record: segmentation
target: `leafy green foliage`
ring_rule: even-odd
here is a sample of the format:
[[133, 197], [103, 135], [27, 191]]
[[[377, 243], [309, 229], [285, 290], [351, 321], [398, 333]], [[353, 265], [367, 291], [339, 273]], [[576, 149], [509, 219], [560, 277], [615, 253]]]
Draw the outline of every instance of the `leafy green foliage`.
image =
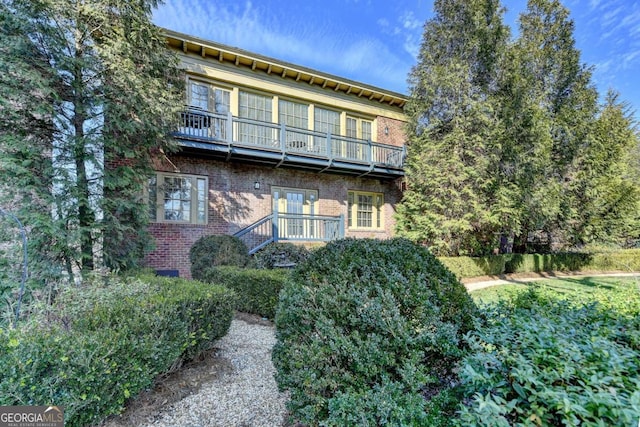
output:
[[467, 336], [472, 352], [463, 362], [460, 375], [467, 394], [474, 397], [464, 405], [458, 425], [499, 426], [522, 425], [604, 425], [627, 426], [637, 424], [640, 411], [640, 294], [636, 285], [612, 292], [603, 288], [584, 294], [559, 293], [551, 290], [531, 290], [517, 295], [514, 299], [485, 309], [487, 324]]
[[190, 249], [189, 255], [192, 266], [191, 271], [192, 277], [197, 280], [205, 280], [205, 271], [212, 267], [219, 266], [229, 266], [244, 267], [251, 263], [251, 259], [248, 253], [248, 249], [242, 240], [236, 237], [228, 235], [209, 235], [202, 237], [196, 241]]
[[604, 252], [585, 253], [576, 252], [545, 254], [506, 254], [481, 257], [439, 257], [440, 261], [458, 277], [463, 278], [487, 275], [496, 275], [514, 273], [553, 272], [551, 271], [576, 272], [603, 271], [607, 272], [620, 271], [627, 272], [640, 271], [640, 251], [636, 249], [629, 249]]
[[273, 351], [273, 360], [277, 370], [276, 379], [280, 388], [291, 392], [289, 407], [294, 417], [308, 425], [424, 425], [427, 416], [421, 390], [427, 384], [440, 387], [450, 379], [455, 361], [462, 355], [461, 336], [473, 327], [476, 309], [465, 289], [456, 279], [429, 251], [404, 239], [379, 240], [363, 239], [345, 239], [332, 242], [312, 253], [310, 257], [296, 268], [281, 294], [275, 321], [277, 341]]
[[406, 167], [409, 186], [398, 209], [397, 225], [399, 233], [415, 241], [426, 243], [438, 255], [483, 254], [492, 250], [486, 236], [493, 236], [497, 220], [490, 215], [489, 202], [485, 195], [492, 178], [491, 166], [492, 150], [491, 143], [496, 139], [495, 114], [490, 94], [496, 86], [498, 64], [508, 37], [508, 30], [502, 23], [502, 10], [497, 0], [448, 0], [434, 2], [434, 17], [426, 23], [417, 65], [413, 68], [409, 77], [411, 98], [405, 108], [409, 121], [407, 132], [409, 139]]
[[72, 426], [94, 425], [108, 415], [120, 412], [126, 401], [151, 385], [156, 376], [178, 366], [183, 359], [193, 357], [212, 346], [214, 341], [226, 334], [232, 318], [235, 294], [222, 287], [180, 279], [145, 277], [138, 279], [99, 278], [80, 287], [64, 289], [59, 295], [54, 306], [31, 318], [29, 323], [22, 323], [15, 329], [0, 329], [0, 364], [5, 368], [0, 383], [0, 405], [32, 405], [53, 404], [65, 406], [65, 425]]
[[275, 242], [269, 244], [253, 255], [253, 260], [256, 267], [261, 268], [273, 269], [283, 265], [296, 264], [303, 261], [309, 256], [309, 252], [305, 246], [284, 242]]
[[140, 196], [151, 170], [151, 156], [176, 148], [169, 134], [175, 127], [184, 96], [183, 83], [176, 56], [167, 49], [161, 30], [151, 23], [152, 8], [157, 4], [154, 0], [134, 2], [93, 0], [80, 3], [67, 0], [38, 1], [4, 0], [0, 5], [3, 46], [0, 56], [0, 164], [2, 187], [0, 205], [16, 206], [15, 213], [30, 231], [30, 247], [35, 259], [33, 271], [48, 280], [59, 276], [61, 264], [68, 276], [105, 265], [116, 268], [136, 266], [150, 242], [146, 229], [146, 201]]
[[236, 306], [237, 311], [250, 313], [271, 319], [275, 317], [279, 294], [290, 274], [288, 270], [279, 269], [271, 270], [241, 268], [229, 266], [222, 266], [218, 267], [211, 267], [203, 271], [200, 280], [205, 282], [223, 286], [234, 291], [238, 296]]
[[428, 245], [439, 256], [471, 255], [483, 257], [499, 249], [501, 253], [522, 253], [541, 252], [528, 239], [535, 234], [547, 235], [551, 250], [563, 250], [595, 242], [627, 245], [638, 240], [640, 172], [637, 120], [616, 94], [609, 94], [603, 106], [597, 104], [598, 94], [593, 85], [590, 67], [581, 63], [579, 50], [575, 48], [574, 25], [567, 9], [557, 0], [530, 0], [519, 19], [518, 37], [508, 44], [509, 29], [502, 24], [503, 9], [497, 0], [439, 0], [434, 3], [434, 17], [426, 22], [419, 58], [409, 77], [411, 97], [405, 108], [408, 118], [407, 134], [409, 139], [406, 168], [408, 188], [397, 210], [397, 230], [400, 235]]

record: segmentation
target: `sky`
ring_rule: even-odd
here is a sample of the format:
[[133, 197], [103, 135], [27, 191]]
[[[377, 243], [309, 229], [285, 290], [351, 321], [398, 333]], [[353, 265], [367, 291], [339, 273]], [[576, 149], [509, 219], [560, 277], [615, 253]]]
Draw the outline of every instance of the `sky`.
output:
[[[433, 17], [433, 0], [318, 0], [310, 1], [288, 0], [166, 0], [164, 4], [154, 11], [153, 22], [159, 26], [338, 76], [404, 94], [408, 94], [407, 75], [416, 63], [425, 21]], [[563, 0], [563, 5], [568, 8], [575, 25], [574, 37], [583, 63], [593, 68], [593, 80], [602, 98], [610, 88], [616, 90], [640, 119], [640, 0]], [[518, 15], [526, 9], [526, 0], [503, 0], [502, 4], [506, 8], [505, 21], [512, 29], [512, 34], [517, 34]]]

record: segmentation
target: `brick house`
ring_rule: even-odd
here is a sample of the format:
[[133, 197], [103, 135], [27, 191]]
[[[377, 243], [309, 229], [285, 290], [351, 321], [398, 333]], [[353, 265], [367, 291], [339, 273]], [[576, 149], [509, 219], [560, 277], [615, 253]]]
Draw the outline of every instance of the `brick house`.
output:
[[404, 158], [403, 107], [407, 98], [403, 95], [183, 34], [167, 31], [168, 45], [179, 52], [186, 73], [187, 102], [176, 137], [182, 150], [156, 162], [149, 188], [151, 223], [150, 230], [156, 241], [156, 249], [146, 255], [146, 264], [154, 269], [177, 271], [183, 277], [190, 277], [189, 249], [199, 237], [211, 234], [236, 234], [244, 240], [252, 252], [273, 240], [300, 242], [326, 241], [343, 236], [389, 238], [394, 232], [394, 205], [400, 200]]

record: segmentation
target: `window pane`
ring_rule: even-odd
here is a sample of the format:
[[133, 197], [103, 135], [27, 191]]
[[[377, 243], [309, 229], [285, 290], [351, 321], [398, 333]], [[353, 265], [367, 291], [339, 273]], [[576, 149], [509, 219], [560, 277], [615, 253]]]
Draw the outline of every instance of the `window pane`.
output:
[[358, 195], [358, 201], [357, 224], [358, 227], [372, 227], [373, 211], [373, 197], [369, 195]]
[[315, 108], [315, 125], [314, 129], [319, 132], [330, 133], [336, 135], [340, 135], [340, 114], [335, 111], [327, 110], [320, 108]]
[[[245, 92], [240, 92], [239, 117], [243, 118], [270, 123], [272, 122], [272, 98], [267, 96]], [[268, 146], [277, 145], [277, 140], [273, 136], [273, 128], [261, 124], [245, 123], [239, 123], [239, 141]]]
[[230, 111], [230, 91], [217, 88], [215, 90], [215, 112], [225, 114]]
[[157, 221], [157, 177], [154, 176], [149, 179], [148, 196], [149, 216], [151, 221]]
[[191, 218], [190, 212], [191, 200], [191, 182], [188, 178], [174, 177], [164, 177], [164, 220], [190, 222]]
[[353, 223], [354, 209], [354, 193], [349, 191], [348, 196], [348, 227], [352, 227]]
[[209, 91], [207, 86], [199, 83], [191, 82], [190, 87], [191, 85], [190, 103], [191, 107], [198, 108], [204, 110], [208, 110], [208, 101]]
[[197, 219], [198, 223], [206, 223], [206, 180], [198, 177], [197, 182]]
[[357, 138], [357, 120], [354, 118], [347, 118], [346, 125], [346, 136], [350, 137], [351, 138]]
[[371, 140], [372, 138], [372, 130], [371, 132], [372, 127], [372, 123], [369, 121], [365, 121], [363, 120], [361, 125], [362, 129], [362, 133], [361, 138], [365, 140]]

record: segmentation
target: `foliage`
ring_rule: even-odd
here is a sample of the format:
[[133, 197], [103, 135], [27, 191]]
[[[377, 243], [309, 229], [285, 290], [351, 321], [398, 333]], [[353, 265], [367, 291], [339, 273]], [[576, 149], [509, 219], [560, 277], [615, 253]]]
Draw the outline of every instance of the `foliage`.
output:
[[279, 269], [275, 270], [252, 269], [227, 266], [206, 268], [202, 273], [200, 281], [223, 286], [234, 291], [238, 295], [236, 306], [237, 311], [250, 313], [271, 319], [275, 317], [279, 294], [290, 274], [288, 270]]
[[254, 264], [258, 268], [265, 268], [269, 269], [276, 268], [280, 265], [297, 264], [303, 261], [309, 256], [309, 252], [305, 246], [295, 244], [286, 242], [272, 242], [253, 255]]
[[308, 259], [297, 267], [281, 293], [275, 320], [277, 341], [272, 354], [279, 387], [292, 393], [289, 408], [295, 418], [308, 425], [424, 425], [427, 415], [425, 411], [426, 403], [420, 393], [423, 386], [440, 387], [451, 379], [454, 363], [462, 354], [461, 336], [473, 327], [476, 309], [465, 289], [447, 269], [427, 250], [404, 239], [379, 240], [365, 239], [345, 239], [332, 242], [312, 253]]
[[459, 278], [475, 277], [487, 275], [498, 275], [502, 274], [562, 271], [562, 272], [619, 271], [627, 272], [640, 271], [640, 251], [636, 249], [628, 249], [626, 250], [609, 250], [605, 252], [570, 252], [546, 254], [505, 254], [480, 257], [439, 257], [439, 260]]
[[581, 62], [579, 50], [575, 48], [574, 25], [567, 9], [557, 0], [529, 0], [526, 11], [520, 15], [518, 37], [508, 44], [509, 29], [502, 24], [502, 8], [498, 0], [439, 0], [434, 3], [434, 17], [426, 22], [419, 58], [409, 77], [411, 96], [405, 108], [408, 118], [407, 134], [409, 139], [406, 166], [408, 189], [397, 209], [397, 230], [399, 234], [428, 246], [439, 256], [465, 255], [476, 256], [488, 255], [498, 249], [502, 253], [540, 252], [528, 240], [534, 234], [547, 236], [551, 250], [561, 250], [594, 242], [630, 245], [638, 240], [640, 188], [640, 146], [636, 120], [626, 104], [613, 93], [607, 95], [604, 105], [597, 106], [598, 94], [592, 82], [591, 68]]
[[2, 186], [11, 191], [0, 191], [0, 204], [15, 206], [15, 213], [30, 231], [30, 249], [38, 263], [32, 271], [44, 278], [55, 278], [61, 264], [68, 276], [104, 265], [122, 269], [136, 265], [150, 241], [146, 232], [146, 202], [141, 196], [151, 168], [151, 156], [176, 147], [169, 135], [174, 128], [184, 93], [177, 57], [167, 49], [163, 34], [150, 21], [155, 0], [133, 2], [117, 0], [107, 2], [95, 0], [80, 2], [65, 0], [38, 1], [2, 0], [0, 10], [3, 43], [0, 60], [0, 165]]
[[614, 292], [603, 290], [575, 297], [550, 291], [533, 290], [519, 294], [512, 300], [486, 309], [487, 324], [467, 336], [472, 352], [462, 363], [460, 375], [467, 394], [473, 396], [462, 409], [458, 425], [499, 426], [522, 425], [606, 425], [627, 426], [637, 423], [640, 409], [640, 293], [635, 286]]
[[593, 242], [617, 244], [640, 237], [640, 189], [631, 161], [632, 150], [640, 146], [640, 139], [635, 129], [636, 123], [627, 103], [620, 101], [618, 93], [609, 91], [600, 112], [594, 124], [593, 134], [589, 144], [584, 147], [580, 160], [582, 166], [573, 187], [574, 196], [581, 207], [574, 217], [573, 232], [578, 244], [588, 244]]
[[225, 334], [230, 325], [233, 311], [234, 293], [224, 288], [185, 280], [146, 277], [139, 279], [100, 278], [73, 289], [67, 288], [60, 293], [54, 306], [43, 311], [41, 316], [12, 329], [0, 329], [0, 364], [5, 367], [0, 384], [0, 405], [32, 405], [53, 404], [65, 406], [65, 425], [72, 426], [92, 425], [109, 415], [122, 411], [125, 402], [150, 386], [157, 375], [167, 372], [179, 365], [183, 358], [189, 358], [211, 347], [213, 342]]
[[210, 235], [202, 237], [196, 241], [190, 249], [189, 255], [191, 264], [191, 273], [193, 278], [197, 280], [204, 280], [205, 271], [211, 267], [218, 266], [228, 266], [245, 267], [250, 263], [251, 259], [249, 255], [247, 246], [239, 238], [229, 235]]
[[503, 10], [497, 0], [441, 0], [434, 3], [434, 17], [426, 23], [417, 65], [412, 70], [409, 77], [411, 97], [405, 109], [409, 120], [407, 131], [409, 140], [406, 168], [409, 185], [402, 202], [398, 207], [397, 225], [399, 233], [415, 241], [426, 243], [437, 255], [485, 254], [491, 250], [493, 242], [486, 240], [492, 237], [496, 227], [496, 219], [491, 216], [485, 190], [492, 178], [491, 162], [493, 149], [490, 144], [497, 138], [494, 106], [490, 94], [496, 86], [498, 66], [509, 35], [508, 30], [502, 23]]

